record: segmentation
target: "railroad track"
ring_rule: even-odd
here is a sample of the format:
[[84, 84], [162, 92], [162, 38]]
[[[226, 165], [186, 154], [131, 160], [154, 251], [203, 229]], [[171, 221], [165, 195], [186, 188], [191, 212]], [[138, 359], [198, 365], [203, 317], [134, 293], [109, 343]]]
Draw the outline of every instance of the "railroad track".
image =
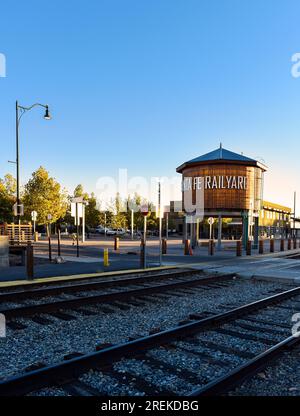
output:
[[[223, 288], [227, 281], [232, 280], [234, 274], [227, 274], [204, 277], [198, 270], [185, 270], [148, 276], [136, 277], [108, 281], [92, 282], [35, 289], [23, 291], [17, 291], [0, 294], [0, 313], [4, 314], [10, 326], [20, 330], [23, 327], [11, 321], [16, 318], [35, 317], [40, 314], [52, 314], [59, 310], [59, 313], [55, 316], [67, 321], [75, 318], [69, 313], [65, 315], [62, 311], [80, 308], [81, 313], [89, 315], [89, 311], [81, 308], [85, 306], [110, 304], [125, 309], [129, 307], [126, 303], [137, 306], [146, 302], [156, 301], [154, 299], [144, 297], [164, 294], [172, 296], [184, 296], [186, 290], [197, 287], [208, 289], [212, 287], [219, 288]], [[67, 298], [61, 299], [61, 296], [66, 297], [67, 294]], [[93, 291], [92, 295], [87, 293]], [[105, 311], [110, 311], [106, 307]], [[47, 298], [51, 297], [50, 302]]]
[[134, 395], [183, 395], [198, 396], [223, 394], [241, 383], [245, 379], [268, 365], [270, 361], [289, 349], [299, 344], [300, 339], [291, 335], [291, 315], [300, 310], [300, 288], [294, 288], [225, 312], [206, 316], [194, 314], [189, 316], [188, 321], [176, 327], [118, 345], [99, 347], [97, 352], [79, 355], [61, 363], [37, 369], [26, 374], [15, 376], [0, 382], [0, 396], [38, 394], [44, 389], [58, 389], [68, 395], [97, 395], [120, 394], [120, 391]]
[[41, 279], [38, 281], [20, 282], [12, 287], [7, 286], [2, 290], [8, 293], [12, 291], [26, 292], [35, 289], [60, 288], [70, 285], [75, 285], [79, 283], [91, 283], [96, 282], [96, 283], [112, 281], [120, 281], [124, 279], [139, 277], [142, 278], [151, 278], [151, 276], [164, 276], [172, 273], [177, 274], [191, 272], [195, 271], [195, 269], [188, 267], [185, 268], [172, 267], [159, 270], [151, 269], [123, 271], [119, 272], [112, 272], [110, 276], [103, 274], [103, 272], [80, 275], [76, 275], [66, 276], [57, 280], [57, 278], [49, 278]]
[[177, 278], [183, 278], [187, 276], [200, 275], [204, 276], [200, 270], [190, 269], [173, 270], [157, 273], [148, 273], [146, 272], [141, 275], [133, 276], [123, 275], [126, 277], [112, 278], [108, 278], [99, 281], [97, 277], [93, 276], [91, 281], [86, 278], [73, 280], [62, 283], [52, 281], [45, 283], [34, 283], [29, 286], [20, 285], [17, 290], [6, 288], [1, 292], [0, 290], [0, 303], [10, 301], [41, 297], [58, 295], [62, 293], [72, 293], [84, 291], [103, 289], [114, 287], [118, 287], [127, 286], [131, 284], [141, 284], [153, 281], [159, 281]]

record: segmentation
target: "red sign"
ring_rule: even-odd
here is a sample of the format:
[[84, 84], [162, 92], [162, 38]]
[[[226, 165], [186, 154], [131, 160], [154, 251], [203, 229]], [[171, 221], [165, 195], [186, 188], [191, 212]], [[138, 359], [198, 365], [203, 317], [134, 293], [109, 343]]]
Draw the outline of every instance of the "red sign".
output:
[[148, 205], [141, 205], [141, 210], [140, 208], [142, 215], [147, 216], [149, 212], [149, 210]]

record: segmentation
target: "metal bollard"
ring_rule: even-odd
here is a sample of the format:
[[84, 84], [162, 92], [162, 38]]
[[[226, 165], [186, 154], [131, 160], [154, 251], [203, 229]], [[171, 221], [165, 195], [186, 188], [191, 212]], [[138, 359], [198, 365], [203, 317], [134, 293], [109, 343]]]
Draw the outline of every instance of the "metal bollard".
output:
[[188, 238], [186, 241], [185, 239], [184, 251], [184, 255], [190, 255], [190, 241]]
[[35, 232], [34, 235], [34, 241], [36, 242], [40, 241], [39, 240], [38, 232]]
[[114, 240], [114, 249], [115, 251], [119, 250], [119, 237], [115, 237]]
[[236, 247], [236, 256], [242, 256], [242, 242], [241, 240], [237, 240]]
[[274, 239], [272, 239], [274, 238], [270, 239], [270, 253], [274, 253]]
[[259, 254], [264, 254], [264, 240], [259, 240]]
[[145, 249], [145, 245], [143, 240], [141, 240], [140, 249], [140, 268], [146, 268]]
[[32, 280], [34, 276], [34, 262], [33, 251], [33, 247], [30, 241], [28, 241], [26, 251], [26, 264], [27, 274], [28, 280]]
[[297, 249], [297, 240], [295, 237], [293, 240], [293, 249]]
[[163, 256], [165, 254], [167, 254], [167, 240], [168, 239], [164, 238], [162, 240], [162, 252]]
[[103, 252], [103, 263], [104, 267], [108, 267], [109, 265], [109, 261], [108, 248], [105, 248]]
[[246, 255], [252, 256], [251, 255], [252, 241], [250, 240], [247, 241], [246, 250]]
[[208, 254], [210, 255], [214, 255], [214, 240], [209, 240], [208, 249]]
[[292, 242], [290, 238], [288, 240], [288, 248], [286, 249], [291, 250], [292, 246]]
[[284, 251], [285, 249], [285, 240], [283, 239], [281, 239], [280, 244], [280, 251]]

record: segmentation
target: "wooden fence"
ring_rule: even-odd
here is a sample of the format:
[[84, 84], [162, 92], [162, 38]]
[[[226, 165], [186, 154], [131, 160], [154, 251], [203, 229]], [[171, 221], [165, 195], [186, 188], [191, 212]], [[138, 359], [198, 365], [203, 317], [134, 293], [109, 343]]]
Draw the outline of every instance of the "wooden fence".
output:
[[3, 224], [1, 225], [0, 226], [0, 235], [8, 235], [9, 237], [9, 241], [11, 245], [15, 244], [26, 243], [29, 241], [32, 241], [32, 236], [33, 232], [32, 225], [30, 224]]

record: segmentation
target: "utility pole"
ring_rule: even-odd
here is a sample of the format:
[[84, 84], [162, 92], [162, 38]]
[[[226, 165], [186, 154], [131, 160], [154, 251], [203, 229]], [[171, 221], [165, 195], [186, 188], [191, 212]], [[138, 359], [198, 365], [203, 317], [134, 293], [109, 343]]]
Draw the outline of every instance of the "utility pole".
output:
[[296, 236], [296, 191], [294, 191], [294, 218], [293, 222], [294, 236]]
[[142, 262], [143, 268], [147, 268], [147, 255], [146, 251], [147, 241], [147, 216], [149, 212], [149, 208], [148, 203], [141, 206], [141, 212], [144, 217], [144, 227], [143, 238], [141, 248], [142, 246]]
[[82, 243], [86, 242], [85, 241], [85, 206], [83, 202], [82, 204]]
[[50, 263], [52, 260], [52, 255], [51, 238], [51, 225], [52, 215], [50, 214], [48, 214], [47, 217], [48, 222], [47, 225], [48, 242], [49, 258]]
[[169, 214], [170, 213], [166, 212], [166, 239], [168, 239], [169, 235], [168, 236], [169, 221]]
[[58, 241], [58, 257], [61, 257], [61, 228], [59, 224], [58, 229], [58, 235], [57, 233]]
[[20, 184], [19, 165], [19, 122], [18, 107], [19, 109], [18, 101], [16, 101], [16, 171], [17, 191], [17, 214], [18, 224], [20, 224], [20, 214], [19, 210], [20, 202]]
[[159, 180], [158, 187], [158, 205], [159, 223], [159, 264], [161, 267], [162, 263], [162, 225], [161, 206], [161, 184]]

